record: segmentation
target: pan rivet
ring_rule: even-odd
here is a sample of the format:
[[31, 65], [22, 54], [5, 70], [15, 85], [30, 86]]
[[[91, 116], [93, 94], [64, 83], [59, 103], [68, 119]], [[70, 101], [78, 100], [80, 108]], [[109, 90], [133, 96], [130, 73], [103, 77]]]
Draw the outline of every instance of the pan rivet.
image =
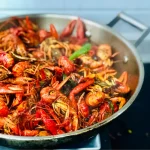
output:
[[85, 33], [86, 37], [90, 37], [91, 35], [90, 31], [87, 30]]
[[129, 59], [128, 58], [127, 56], [124, 56], [124, 58], [123, 62], [126, 63], [127, 63]]

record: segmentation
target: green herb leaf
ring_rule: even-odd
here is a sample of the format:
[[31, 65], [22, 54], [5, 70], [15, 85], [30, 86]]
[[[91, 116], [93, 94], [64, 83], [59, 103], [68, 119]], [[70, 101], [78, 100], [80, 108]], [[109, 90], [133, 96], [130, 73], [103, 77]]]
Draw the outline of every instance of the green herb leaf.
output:
[[68, 76], [65, 74], [63, 74], [63, 80]]
[[75, 60], [73, 59], [77, 58], [81, 55], [87, 53], [91, 48], [91, 44], [87, 43], [86, 44], [82, 46], [79, 50], [75, 51], [69, 58], [71, 60]]

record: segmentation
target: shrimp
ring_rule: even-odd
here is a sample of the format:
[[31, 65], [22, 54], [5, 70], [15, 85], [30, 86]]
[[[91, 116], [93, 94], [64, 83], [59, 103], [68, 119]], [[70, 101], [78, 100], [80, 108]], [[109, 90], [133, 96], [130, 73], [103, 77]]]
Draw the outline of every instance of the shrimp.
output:
[[12, 71], [13, 75], [16, 77], [23, 76], [24, 72], [24, 70], [28, 68], [30, 66], [29, 62], [25, 61], [23, 62], [19, 62], [13, 66]]

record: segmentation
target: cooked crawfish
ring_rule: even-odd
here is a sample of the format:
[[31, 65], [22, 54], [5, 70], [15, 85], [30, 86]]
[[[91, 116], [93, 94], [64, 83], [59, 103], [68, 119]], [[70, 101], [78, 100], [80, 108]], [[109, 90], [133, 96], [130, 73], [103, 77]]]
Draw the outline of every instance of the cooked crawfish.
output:
[[24, 70], [28, 68], [30, 65], [30, 63], [26, 61], [22, 62], [19, 62], [13, 66], [12, 71], [13, 75], [16, 77], [23, 76], [24, 74]]
[[109, 99], [114, 103], [118, 103], [116, 102], [121, 103], [119, 105], [119, 109], [121, 109], [124, 105], [126, 103], [126, 99], [123, 97], [116, 97]]
[[48, 30], [39, 28], [27, 15], [25, 18], [12, 17], [0, 25], [0, 52], [0, 133], [23, 136], [51, 136], [70, 132], [85, 128], [94, 124], [100, 122], [109, 117], [123, 107], [126, 103], [131, 89], [128, 84], [128, 72], [124, 71], [118, 78], [120, 72], [113, 67], [113, 64], [119, 62], [120, 60], [114, 60], [114, 57], [120, 53], [114, 51], [113, 47], [107, 43], [99, 44], [91, 42], [91, 37], [88, 33], [85, 25], [81, 18], [78, 18], [70, 21], [63, 31], [58, 32], [55, 24], [50, 24]]
[[81, 116], [85, 117], [85, 118], [89, 116], [90, 112], [89, 106], [88, 106], [83, 98], [84, 94], [84, 92], [80, 97], [78, 101], [78, 111], [81, 115]]
[[117, 82], [116, 83], [118, 86], [115, 91], [121, 93], [125, 94], [129, 92], [130, 91], [130, 87], [127, 85], [128, 73], [127, 72], [123, 72], [119, 79], [115, 81]]
[[[64, 119], [63, 123], [62, 123], [67, 130], [69, 130], [67, 129], [75, 131], [79, 128], [78, 125], [78, 116], [76, 110], [68, 105], [69, 104], [64, 101], [60, 99], [58, 99], [54, 104], [53, 102], [53, 107], [56, 112], [58, 115], [59, 117], [60, 115], [60, 111], [63, 111]], [[71, 117], [73, 119], [68, 119]], [[69, 123], [66, 123], [66, 119], [67, 121]], [[68, 128], [70, 125], [70, 129]]]
[[10, 71], [5, 67], [2, 65], [0, 65], [0, 81], [6, 79], [8, 77], [9, 77], [10, 74], [11, 76], [11, 71]]
[[52, 104], [54, 100], [56, 100], [58, 97], [59, 95], [60, 97], [61, 93], [53, 88], [48, 86], [48, 87], [43, 88], [40, 93], [41, 97], [41, 101], [43, 101], [47, 103]]
[[99, 46], [97, 51], [97, 55], [101, 60], [105, 60], [111, 57], [112, 55], [112, 50], [110, 45], [106, 44], [103, 44]]
[[51, 104], [59, 97], [64, 97], [64, 95], [59, 91], [65, 83], [69, 80], [70, 76], [69, 75], [66, 79], [59, 84], [59, 83], [55, 81], [54, 84], [52, 81], [51, 85], [52, 83], [52, 87], [50, 86], [44, 87], [40, 92], [41, 101], [45, 102], [46, 103]]
[[110, 103], [106, 102], [104, 103], [100, 106], [99, 117], [99, 121], [105, 120], [103, 119], [110, 117], [108, 116], [112, 115], [112, 109], [109, 104]]
[[62, 66], [63, 69], [65, 74], [68, 75], [73, 72], [75, 71], [75, 65], [65, 56], [61, 56], [58, 61], [58, 65], [61, 66]]
[[85, 100], [87, 105], [92, 107], [96, 107], [97, 106], [104, 101], [105, 96], [103, 92], [99, 91], [92, 91], [94, 92], [89, 92], [86, 96]]
[[[24, 44], [18, 36], [11, 33], [8, 34], [7, 32], [6, 36], [4, 33], [4, 38], [1, 34], [0, 36], [0, 40], [2, 44], [0, 45], [1, 49], [7, 52], [12, 51], [20, 55], [21, 56], [26, 56], [27, 54], [26, 48]], [[2, 31], [5, 32], [7, 31]]]
[[9, 54], [1, 50], [0, 51], [0, 65], [2, 65], [7, 68], [9, 68], [13, 66], [14, 62], [14, 60], [12, 56], [10, 55], [12, 54]]
[[76, 24], [77, 24], [76, 36], [74, 36], [70, 37], [69, 42], [70, 40], [70, 43], [81, 45], [88, 41], [88, 40], [85, 36], [85, 28], [84, 24], [80, 18], [76, 19], [78, 20], [72, 20], [62, 32], [60, 36], [61, 39], [64, 39], [66, 37], [72, 36], [71, 35], [74, 29]]
[[36, 116], [37, 118], [41, 118], [43, 122], [45, 125], [46, 129], [52, 133], [52, 135], [56, 135], [57, 133], [57, 127], [55, 122], [51, 119], [49, 115], [47, 115], [47, 114], [44, 110], [40, 109], [39, 108], [36, 112]]
[[65, 27], [60, 36], [62, 38], [66, 37], [71, 35], [75, 26], [77, 21], [76, 20], [72, 20], [74, 21], [69, 22], [69, 24]]
[[1, 81], [1, 83], [5, 83], [18, 84], [23, 85], [31, 83], [29, 82], [34, 82], [35, 80], [35, 79], [28, 77], [18, 76], [20, 77], [13, 78], [9, 78], [5, 80]]
[[85, 55], [81, 56], [80, 58], [82, 61], [82, 63], [88, 66], [92, 69], [97, 68], [101, 66], [102, 66], [103, 62], [102, 64], [102, 61], [96, 61], [91, 58], [91, 56]]
[[7, 105], [6, 104], [3, 100], [0, 100], [0, 117], [5, 117], [9, 114], [9, 110]]
[[71, 102], [72, 107], [76, 110], [77, 108], [77, 104], [75, 99], [75, 95], [77, 94], [86, 88], [90, 85], [94, 83], [94, 80], [92, 79], [86, 79], [89, 80], [84, 83], [82, 83], [78, 84], [71, 92], [70, 91], [69, 98]]

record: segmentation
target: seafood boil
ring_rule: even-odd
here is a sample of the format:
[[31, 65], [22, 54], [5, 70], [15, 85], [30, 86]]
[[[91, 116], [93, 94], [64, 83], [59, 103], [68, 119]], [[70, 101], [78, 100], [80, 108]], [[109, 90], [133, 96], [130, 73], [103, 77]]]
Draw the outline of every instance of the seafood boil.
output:
[[[114, 59], [119, 53], [117, 52], [113, 53], [113, 48], [108, 43], [98, 44], [93, 43], [87, 35], [84, 23], [80, 18], [73, 20], [66, 26], [62, 32], [58, 33], [54, 25], [50, 23], [49, 31], [40, 28], [27, 16], [23, 19], [16, 17], [10, 18], [0, 25], [0, 106], [0, 133], [12, 135], [27, 136], [44, 136], [61, 134], [71, 132], [90, 126], [107, 118], [123, 107], [127, 101], [127, 95], [131, 90], [127, 83], [128, 77], [128, 73], [125, 69], [119, 77], [116, 69], [113, 69]], [[4, 28], [7, 23], [11, 26], [8, 30]], [[76, 35], [72, 34], [75, 29]]]

